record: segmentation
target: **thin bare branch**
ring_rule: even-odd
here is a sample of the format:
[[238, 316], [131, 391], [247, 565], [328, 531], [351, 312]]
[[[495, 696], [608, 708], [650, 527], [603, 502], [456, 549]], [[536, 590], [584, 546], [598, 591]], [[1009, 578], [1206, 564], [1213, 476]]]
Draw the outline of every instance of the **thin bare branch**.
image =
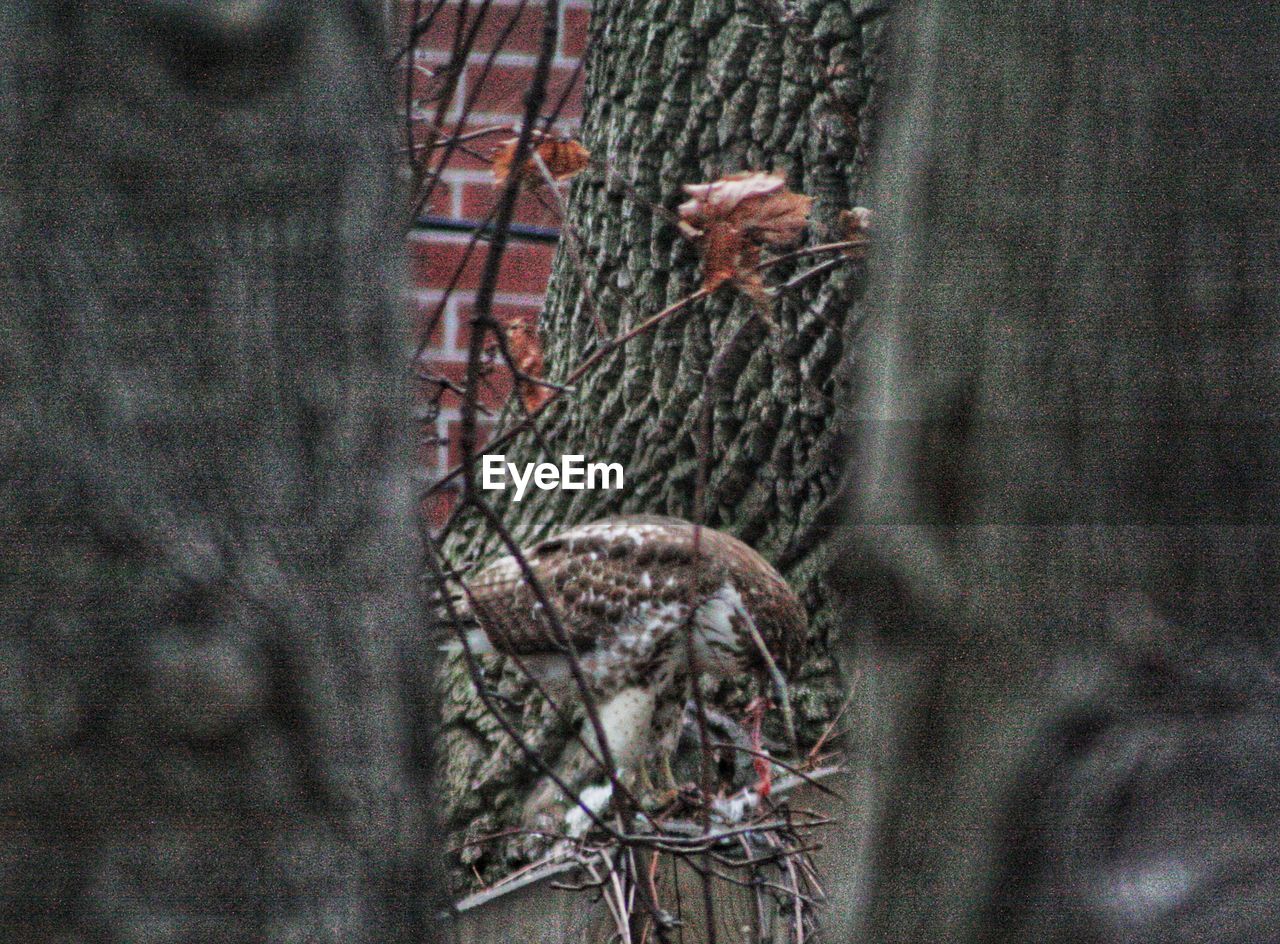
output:
[[[578, 797], [558, 776], [549, 764], [541, 757], [540, 753], [529, 746], [489, 696], [477, 658], [471, 647], [452, 601], [445, 595], [443, 601], [449, 621], [459, 639], [467, 668], [478, 696], [486, 708], [521, 752], [546, 776], [574, 801], [595, 826], [621, 843], [623, 839]], [[437, 557], [439, 552], [432, 542], [428, 542], [426, 556], [427, 564], [439, 586], [445, 587], [443, 562]]]
[[[627, 332], [598, 349], [569, 374], [562, 383], [566, 389], [570, 388], [593, 368], [632, 339], [650, 330], [691, 304], [711, 294], [716, 290], [700, 289], [674, 303]], [[561, 393], [553, 391], [553, 395], [527, 417], [494, 437], [488, 444], [488, 448], [495, 449], [504, 445], [521, 433], [553, 403], [559, 400]], [[466, 464], [459, 464], [445, 473], [426, 490], [423, 497], [429, 497], [466, 472]]]

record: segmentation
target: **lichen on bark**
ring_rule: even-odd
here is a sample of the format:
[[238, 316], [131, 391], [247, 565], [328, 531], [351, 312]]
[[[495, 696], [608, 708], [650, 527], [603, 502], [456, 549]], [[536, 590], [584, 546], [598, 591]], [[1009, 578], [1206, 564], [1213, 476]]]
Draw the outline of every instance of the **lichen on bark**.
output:
[[[569, 252], [559, 252], [542, 319], [549, 379], [562, 378], [600, 343], [584, 294], [589, 295], [612, 333], [624, 331], [698, 288], [698, 252], [678, 232], [670, 213], [683, 198], [680, 186], [748, 168], [784, 172], [791, 189], [815, 197], [808, 243], [830, 241], [836, 214], [859, 203], [883, 17], [864, 4], [818, 0], [750, 3], [686, 0], [657, 5], [631, 0], [602, 0], [594, 6], [582, 138], [598, 165], [574, 183], [566, 223], [580, 238], [586, 271], [579, 273]], [[837, 366], [852, 354], [843, 344], [847, 326], [856, 328], [864, 270], [852, 261], [779, 297], [774, 304], [775, 330], [749, 327], [714, 408], [704, 521], [738, 535], [778, 566], [800, 595], [811, 618], [811, 656], [792, 682], [801, 742], [813, 744], [842, 700], [842, 685], [827, 646], [833, 611], [823, 576], [829, 565], [830, 506], [840, 475], [836, 406], [849, 398]], [[629, 342], [544, 414], [540, 438], [524, 435], [503, 449], [510, 462], [547, 461], [573, 453], [625, 466], [626, 486], [620, 491], [531, 491], [517, 504], [506, 493], [484, 492], [520, 540], [532, 541], [569, 525], [618, 513], [659, 513], [693, 519], [701, 410], [709, 365], [753, 312], [748, 301], [724, 290]], [[450, 658], [441, 670], [445, 709], [442, 781], [455, 834], [470, 840], [512, 824], [535, 773], [484, 710], [460, 659]], [[515, 671], [495, 660], [484, 665], [495, 690], [517, 708], [512, 720], [552, 761], [570, 734]], [[458, 882], [493, 879], [521, 861], [529, 849], [513, 843], [465, 846]], [[470, 517], [456, 529], [447, 548], [454, 562], [474, 561], [498, 550], [496, 537]], [[817, 260], [801, 258], [769, 273], [776, 285]], [[744, 703], [746, 686], [730, 686], [716, 698], [731, 709]]]

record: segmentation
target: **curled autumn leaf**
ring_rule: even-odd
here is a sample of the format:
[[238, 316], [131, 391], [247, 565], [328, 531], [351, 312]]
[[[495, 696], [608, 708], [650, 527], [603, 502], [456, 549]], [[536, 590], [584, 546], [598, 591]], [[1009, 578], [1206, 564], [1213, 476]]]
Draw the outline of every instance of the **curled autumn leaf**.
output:
[[[577, 141], [571, 138], [552, 136], [535, 130], [532, 135], [533, 155], [526, 160], [522, 175], [524, 187], [534, 188], [543, 183], [544, 178], [536, 160], [541, 159], [553, 181], [569, 180], [589, 165], [590, 153]], [[511, 173], [511, 166], [514, 160], [518, 137], [513, 137], [500, 143], [492, 156], [491, 169], [496, 183], [506, 182]]]
[[[541, 407], [550, 396], [549, 389], [533, 381], [543, 379], [544, 361], [541, 342], [536, 326], [528, 320], [518, 320], [505, 325], [505, 336], [512, 363], [517, 375], [514, 379], [514, 388], [519, 394], [527, 412], [532, 413]], [[498, 354], [496, 342], [491, 341], [486, 348], [486, 355], [491, 358]]]
[[783, 246], [798, 240], [806, 225], [813, 198], [789, 191], [781, 174], [749, 171], [730, 175], [710, 183], [684, 185], [683, 189], [690, 199], [678, 207], [681, 233], [699, 244], [704, 264], [703, 289], [712, 290], [729, 281], [758, 303], [766, 305], [767, 295], [758, 268], [762, 246]]
[[845, 255], [855, 259], [864, 259], [872, 242], [872, 234], [874, 215], [869, 209], [862, 207], [854, 207], [853, 209], [841, 211], [838, 218], [841, 238], [851, 244], [842, 251]]

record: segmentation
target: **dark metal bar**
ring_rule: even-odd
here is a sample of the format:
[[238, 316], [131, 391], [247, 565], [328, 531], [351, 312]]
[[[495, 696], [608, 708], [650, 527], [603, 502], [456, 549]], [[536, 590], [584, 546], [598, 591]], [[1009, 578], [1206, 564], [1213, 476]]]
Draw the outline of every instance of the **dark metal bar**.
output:
[[[413, 229], [417, 231], [478, 232], [478, 238], [485, 240], [490, 239], [492, 232], [492, 225], [484, 225], [479, 221], [429, 215], [417, 217]], [[560, 237], [558, 228], [511, 223], [508, 229], [509, 238], [525, 241], [543, 243], [556, 243]]]

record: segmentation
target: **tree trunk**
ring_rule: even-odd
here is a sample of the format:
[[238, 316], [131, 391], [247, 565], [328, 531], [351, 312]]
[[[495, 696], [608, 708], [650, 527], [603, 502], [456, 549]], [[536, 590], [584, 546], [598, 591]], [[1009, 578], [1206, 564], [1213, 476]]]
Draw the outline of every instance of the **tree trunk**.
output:
[[867, 398], [856, 452], [858, 539], [872, 565], [850, 587], [855, 608], [875, 615], [862, 651], [876, 681], [871, 699], [877, 773], [873, 874], [865, 940], [880, 942], [1272, 940], [1275, 936], [1276, 630], [1277, 387], [1275, 365], [1280, 217], [1275, 109], [1280, 36], [1272, 11], [1187, 4], [922, 3], [902, 31], [875, 193], [886, 208], [864, 382]]
[[[816, 197], [809, 242], [833, 239], [836, 214], [859, 202], [882, 17], [871, 5], [826, 0], [741, 7], [729, 2], [604, 0], [593, 7], [582, 141], [610, 170], [590, 172], [574, 184], [567, 224], [581, 242], [586, 283], [562, 245], [542, 321], [549, 380], [563, 378], [599, 344], [587, 295], [612, 334], [619, 334], [699, 288], [700, 266], [696, 250], [677, 230], [670, 213], [685, 197], [679, 186], [749, 169], [783, 171], [791, 189]], [[829, 538], [843, 446], [834, 429], [835, 404], [849, 393], [838, 377], [847, 335], [856, 335], [862, 268], [851, 262], [782, 295], [774, 305], [775, 330], [767, 332], [747, 301], [726, 289], [633, 340], [582, 379], [573, 398], [552, 408], [537, 440], [527, 435], [502, 450], [510, 462], [555, 461], [564, 453], [624, 465], [626, 485], [622, 491], [533, 491], [514, 504], [510, 493], [485, 493], [524, 542], [573, 524], [617, 513], [656, 513], [694, 519], [700, 419], [709, 365], [730, 347], [726, 388], [716, 393], [704, 522], [740, 536], [776, 564], [800, 594], [811, 616], [811, 655], [793, 687], [803, 742], [813, 744], [843, 696], [827, 646], [833, 608], [821, 575], [831, 563]], [[446, 666], [444, 761], [453, 823], [474, 839], [510, 824], [536, 774], [484, 712], [459, 661]], [[493, 683], [524, 709], [518, 721], [533, 744], [553, 759], [570, 731], [552, 724], [546, 707], [510, 669]], [[489, 879], [521, 861], [522, 849], [475, 846], [463, 858]], [[466, 521], [452, 547], [457, 560], [498, 549], [480, 521]], [[779, 282], [819, 260], [798, 260], [770, 274]]]
[[417, 563], [412, 535], [403, 361], [408, 338], [400, 317], [389, 154], [389, 108], [380, 67], [381, 30], [373, 4], [268, 2], [228, 5], [116, 0], [111, 2], [10, 4], [0, 15], [4, 38], [3, 319], [0, 346], [6, 405], [0, 426], [1, 504], [0, 754], [4, 755], [0, 926], [6, 939], [30, 941], [415, 941], [434, 937], [427, 711], [410, 580]]

